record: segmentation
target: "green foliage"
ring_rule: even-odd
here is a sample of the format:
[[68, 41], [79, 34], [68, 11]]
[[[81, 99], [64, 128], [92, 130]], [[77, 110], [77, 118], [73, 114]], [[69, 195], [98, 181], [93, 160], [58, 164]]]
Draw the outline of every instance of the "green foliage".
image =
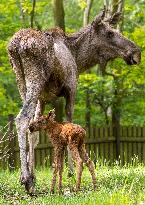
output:
[[17, 30], [20, 28], [19, 22], [20, 23], [19, 15], [19, 11], [18, 11], [16, 2], [11, 0], [6, 5], [6, 1], [2, 0], [0, 7], [1, 12], [0, 17], [0, 68], [0, 121], [0, 125], [4, 125], [7, 118], [9, 114], [16, 114], [18, 111], [18, 107], [20, 103], [14, 75], [12, 71], [11, 67], [9, 63], [7, 51], [7, 45], [9, 37]]
[[[89, 108], [91, 113], [91, 123], [94, 124], [101, 125], [105, 123], [105, 109], [115, 103], [114, 93], [114, 89], [117, 88], [119, 94], [121, 118], [121, 124], [127, 125], [132, 124], [141, 125], [145, 124], [145, 79], [145, 12], [144, 14], [145, 5], [143, 0], [135, 1], [137, 0], [129, 0], [125, 1], [124, 24], [123, 29], [126, 36], [136, 42], [140, 47], [142, 51], [142, 63], [138, 66], [128, 66], [121, 60], [116, 60], [108, 65], [107, 71], [116, 76], [115, 80], [110, 76], [100, 77], [96, 75], [97, 71], [97, 67], [93, 68], [90, 74], [81, 74], [76, 97], [75, 106], [74, 121], [81, 124], [85, 125], [85, 114], [88, 108], [86, 108], [86, 90], [88, 90], [91, 97], [91, 108]], [[7, 50], [7, 44], [11, 36], [22, 27], [30, 27], [30, 19], [32, 8], [32, 1], [26, 0], [19, 1], [15, 0], [1, 0], [0, 9], [0, 85], [0, 125], [4, 125], [9, 114], [17, 114], [21, 105], [21, 100], [17, 88], [14, 75], [8, 59]], [[65, 17], [66, 31], [70, 33], [78, 30], [82, 27], [83, 17], [83, 12], [86, 5], [86, 0], [76, 0], [70, 1], [64, 0]], [[53, 27], [53, 0], [37, 0], [35, 9], [34, 28], [45, 29]], [[91, 22], [94, 17], [103, 7], [103, 1], [99, 0], [94, 0], [91, 11], [90, 20]], [[108, 118], [111, 122], [111, 117]]]
[[[48, 26], [53, 26], [53, 19], [52, 6], [52, 2], [51, 0], [45, 1], [47, 0], [37, 0], [36, 2], [34, 14], [34, 26], [39, 29], [44, 29], [50, 27]], [[21, 12], [23, 16], [22, 21], [24, 27], [30, 27], [30, 18], [33, 6], [32, 5], [32, 1], [26, 0], [22, 0], [20, 4], [21, 8]]]
[[[112, 87], [113, 86], [113, 82], [110, 76], [108, 77], [103, 77], [99, 76], [94, 73], [90, 73], [88, 74], [84, 74], [80, 75], [78, 87], [77, 104], [79, 103], [81, 107], [83, 112], [81, 113], [85, 113], [85, 108], [82, 107], [83, 103], [84, 101], [85, 103], [86, 93], [87, 92], [88, 92], [90, 97], [91, 106], [91, 110], [90, 110], [92, 118], [91, 121], [92, 124], [102, 125], [105, 121], [105, 117], [104, 114], [112, 103], [114, 97], [111, 89], [108, 89], [108, 87]], [[85, 123], [81, 121], [82, 125], [83, 124]], [[96, 114], [93, 116], [94, 112]], [[78, 113], [77, 111], [74, 113]], [[76, 116], [75, 114], [75, 117], [77, 120]]]
[[85, 9], [87, 5], [87, 2], [84, 0], [78, 0], [78, 5], [79, 5], [81, 9]]
[[145, 11], [145, 5], [144, 0], [137, 0], [139, 1], [134, 0], [130, 1], [131, 0], [127, 0], [125, 3], [124, 10], [125, 10], [124, 15], [125, 13], [124, 17], [125, 21], [124, 25], [124, 29], [128, 32], [128, 31], [130, 32], [134, 31], [134, 28], [141, 26], [143, 26], [145, 21], [145, 14], [144, 9]]
[[[113, 69], [112, 67], [113, 72], [117, 72], [118, 80], [118, 89], [121, 96], [122, 102], [121, 123], [125, 125], [132, 124], [137, 125], [141, 125], [145, 124], [145, 101], [144, 103], [145, 95], [145, 66], [145, 37], [145, 27], [143, 26], [144, 27], [135, 28], [134, 32], [130, 34], [127, 35], [140, 46], [142, 53], [142, 59], [140, 65], [136, 66], [132, 66], [132, 67], [128, 66], [120, 61], [114, 61], [113, 64]], [[115, 71], [114, 69], [115, 66]]]

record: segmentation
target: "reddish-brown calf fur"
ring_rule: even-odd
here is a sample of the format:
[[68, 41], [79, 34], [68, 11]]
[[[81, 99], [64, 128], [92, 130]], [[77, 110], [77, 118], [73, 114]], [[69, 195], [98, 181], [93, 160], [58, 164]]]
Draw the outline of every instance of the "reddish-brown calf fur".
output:
[[63, 164], [64, 150], [67, 145], [69, 146], [73, 158], [76, 163], [77, 171], [76, 191], [80, 189], [81, 178], [83, 169], [83, 162], [86, 164], [91, 174], [93, 183], [94, 189], [96, 188], [96, 180], [94, 164], [89, 158], [85, 148], [84, 141], [86, 134], [85, 130], [79, 125], [67, 122], [61, 123], [59, 123], [54, 120], [55, 116], [54, 110], [53, 110], [49, 112], [48, 116], [43, 116], [39, 117], [36, 121], [32, 122], [29, 127], [30, 132], [34, 132], [39, 130], [42, 129], [46, 130], [47, 133], [54, 148], [54, 169], [52, 181], [50, 190], [53, 194], [56, 182], [57, 172], [59, 177], [58, 182], [58, 188], [59, 192], [61, 192], [62, 186], [62, 180]]

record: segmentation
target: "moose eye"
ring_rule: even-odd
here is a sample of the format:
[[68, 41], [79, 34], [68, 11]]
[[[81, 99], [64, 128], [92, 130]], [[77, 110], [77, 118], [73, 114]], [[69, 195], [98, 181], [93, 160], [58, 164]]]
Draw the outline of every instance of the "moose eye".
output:
[[110, 38], [111, 38], [115, 35], [114, 34], [112, 31], [108, 31], [107, 33], [107, 37]]

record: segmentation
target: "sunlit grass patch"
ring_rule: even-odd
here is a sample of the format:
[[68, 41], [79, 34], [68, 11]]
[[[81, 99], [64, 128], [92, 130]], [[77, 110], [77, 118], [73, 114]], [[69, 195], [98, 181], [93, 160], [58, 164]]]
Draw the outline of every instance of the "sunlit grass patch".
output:
[[34, 204], [67, 205], [83, 205], [129, 205], [142, 205], [145, 201], [145, 166], [141, 164], [131, 165], [126, 165], [122, 167], [117, 163], [112, 166], [108, 166], [108, 164], [98, 163], [96, 167], [97, 181], [97, 190], [93, 192], [93, 188], [90, 174], [86, 168], [84, 168], [82, 179], [81, 189], [80, 192], [76, 193], [70, 190], [75, 186], [75, 177], [69, 179], [67, 176], [67, 169], [65, 168], [63, 176], [63, 186], [64, 194], [59, 196], [56, 189], [55, 195], [50, 195], [49, 190], [52, 174], [52, 170], [48, 168], [36, 170], [36, 174], [37, 178], [36, 184], [37, 196], [33, 197], [28, 196], [25, 192], [24, 187], [20, 185], [19, 179], [20, 171], [16, 171], [12, 173], [8, 171], [0, 171], [0, 204]]

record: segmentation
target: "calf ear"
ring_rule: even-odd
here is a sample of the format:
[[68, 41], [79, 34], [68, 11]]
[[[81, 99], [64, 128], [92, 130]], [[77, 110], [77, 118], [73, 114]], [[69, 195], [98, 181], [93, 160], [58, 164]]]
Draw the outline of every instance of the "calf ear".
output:
[[92, 21], [92, 25], [93, 27], [97, 27], [101, 22], [104, 18], [105, 16], [106, 10], [105, 6], [104, 8], [100, 14], [96, 16], [93, 22]]
[[117, 12], [112, 15], [114, 16], [111, 16], [108, 20], [109, 24], [115, 26], [113, 25], [118, 25], [116, 24], [120, 21], [121, 17], [121, 12]]

